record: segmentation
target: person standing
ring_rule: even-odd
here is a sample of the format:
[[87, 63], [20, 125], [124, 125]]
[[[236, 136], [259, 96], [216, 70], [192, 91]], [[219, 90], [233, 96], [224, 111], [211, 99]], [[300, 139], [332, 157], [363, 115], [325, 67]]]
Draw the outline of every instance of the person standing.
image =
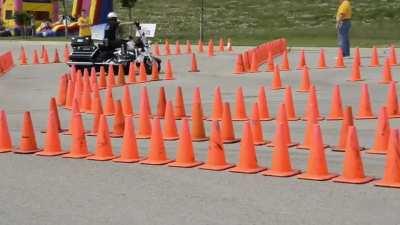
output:
[[339, 5], [336, 16], [336, 27], [338, 34], [339, 44], [342, 50], [344, 58], [350, 56], [350, 45], [349, 34], [351, 26], [352, 11], [351, 4], [350, 0], [339, 0], [340, 5]]
[[79, 37], [91, 37], [91, 32], [90, 28], [89, 19], [87, 17], [86, 11], [84, 10], [81, 11], [81, 15], [78, 19], [79, 31]]

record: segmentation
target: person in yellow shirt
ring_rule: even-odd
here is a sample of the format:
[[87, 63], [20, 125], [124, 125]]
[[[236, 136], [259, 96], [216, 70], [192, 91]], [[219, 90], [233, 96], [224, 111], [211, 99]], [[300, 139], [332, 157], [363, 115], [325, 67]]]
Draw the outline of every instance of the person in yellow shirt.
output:
[[89, 20], [87, 17], [86, 11], [84, 10], [81, 11], [81, 15], [78, 19], [79, 31], [79, 36], [82, 37], [91, 37], [91, 31], [90, 27]]
[[352, 11], [351, 4], [350, 0], [339, 0], [340, 5], [339, 5], [336, 16], [336, 27], [338, 34], [339, 44], [342, 50], [344, 58], [350, 56], [350, 45], [349, 34], [351, 26]]

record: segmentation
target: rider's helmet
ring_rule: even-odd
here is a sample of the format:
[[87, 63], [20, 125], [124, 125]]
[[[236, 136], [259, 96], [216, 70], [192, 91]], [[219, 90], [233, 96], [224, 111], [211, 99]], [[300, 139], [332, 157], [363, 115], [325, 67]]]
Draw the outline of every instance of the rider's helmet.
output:
[[108, 12], [107, 18], [109, 19], [113, 19], [117, 20], [118, 19], [118, 15], [114, 12], [110, 12], [109, 14]]

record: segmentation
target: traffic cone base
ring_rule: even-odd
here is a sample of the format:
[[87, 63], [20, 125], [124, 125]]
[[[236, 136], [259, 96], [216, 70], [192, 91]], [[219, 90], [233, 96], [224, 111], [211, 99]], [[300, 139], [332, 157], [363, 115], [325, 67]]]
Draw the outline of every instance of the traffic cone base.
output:
[[301, 173], [301, 171], [299, 170], [293, 170], [285, 172], [277, 171], [276, 171], [269, 169], [262, 173], [262, 175], [267, 176], [284, 177], [289, 177], [297, 175]]
[[88, 160], [99, 161], [107, 161], [112, 160], [118, 157], [114, 156], [105, 156], [105, 157], [93, 155], [85, 158]]
[[371, 154], [378, 154], [383, 155], [387, 154], [387, 150], [383, 149], [370, 149], [366, 151], [366, 153]]
[[[337, 146], [331, 146], [331, 150], [335, 152], [345, 152], [345, 149], [341, 147]], [[360, 146], [360, 151], [364, 151], [366, 148]]]
[[303, 173], [297, 176], [298, 179], [310, 180], [321, 181], [325, 181], [330, 180], [338, 176], [337, 174], [330, 174], [322, 175], [318, 175], [307, 173]]
[[218, 165], [220, 166], [212, 165], [204, 164], [197, 168], [204, 170], [219, 171], [221, 171], [226, 170], [231, 168], [235, 166], [234, 164]]
[[150, 139], [151, 135], [149, 134], [150, 135], [145, 135], [137, 134], [136, 138], [139, 139]]
[[108, 135], [112, 138], [122, 138], [123, 136], [123, 134], [117, 134], [112, 132]]
[[271, 121], [275, 119], [274, 117], [270, 117], [266, 118], [260, 118], [260, 121]]
[[375, 119], [377, 119], [377, 117], [375, 116], [356, 116], [355, 119], [358, 120]]
[[[299, 145], [295, 147], [297, 148], [295, 149], [298, 149], [309, 150], [311, 146], [303, 145]], [[329, 148], [330, 146], [326, 144], [325, 143], [323, 147], [325, 148]]]
[[175, 136], [177, 137], [164, 137], [162, 138], [166, 141], [174, 141], [179, 140], [179, 136]]
[[[316, 119], [319, 121], [321, 121], [325, 119], [325, 117], [321, 116], [320, 116]], [[304, 117], [300, 120], [305, 121], [309, 120], [308, 119]]]
[[334, 121], [339, 120], [343, 120], [343, 117], [335, 117], [337, 116], [333, 117], [327, 116], [325, 119], [328, 121]]
[[396, 188], [400, 188], [400, 182], [394, 183], [392, 182], [388, 183], [381, 180], [379, 180], [373, 185], [380, 187]]
[[[289, 148], [298, 146], [300, 144], [296, 142], [291, 142], [293, 143], [290, 143], [287, 145]], [[275, 147], [275, 144], [272, 142], [266, 145], [268, 147]]]
[[192, 141], [195, 142], [202, 142], [207, 141], [210, 139], [208, 137], [205, 137], [201, 138], [192, 138]]
[[291, 117], [293, 118], [288, 117], [288, 121], [297, 121], [301, 119], [302, 118], [297, 116], [295, 117]]
[[254, 140], [254, 145], [259, 146], [265, 145], [271, 142], [264, 140], [262, 141], [257, 141], [259, 142], [255, 141]]
[[7, 153], [12, 152], [13, 149], [11, 148], [9, 149], [2, 149], [1, 148], [0, 153]]
[[352, 82], [356, 82], [365, 81], [365, 79], [361, 78], [359, 79], [346, 79], [346, 81]]
[[139, 162], [141, 163], [139, 164], [152, 165], [164, 165], [172, 162], [175, 160], [168, 160], [170, 159], [162, 160], [155, 160], [147, 159]]
[[40, 149], [24, 150], [23, 150], [19, 148], [15, 148], [14, 150], [13, 148], [13, 153], [20, 154], [31, 154], [36, 153], [42, 150]]
[[169, 167], [187, 168], [191, 168], [196, 167], [203, 164], [203, 162], [198, 162], [196, 161], [192, 163], [185, 163], [173, 162], [168, 164]]
[[240, 142], [242, 140], [239, 138], [234, 138], [236, 139], [224, 140], [223, 139], [223, 143], [226, 144], [232, 144]]
[[[59, 129], [59, 133], [63, 133], [68, 131], [68, 129], [61, 129], [63, 128]], [[41, 130], [40, 129], [40, 133], [44, 133], [43, 134], [47, 133], [47, 130], [45, 129]]]
[[127, 159], [119, 157], [116, 158], [111, 161], [118, 163], [136, 163], [142, 160], [144, 160], [143, 158], [131, 159]]
[[232, 121], [246, 121], [250, 120], [246, 117], [247, 118], [233, 118]]
[[89, 154], [78, 154], [68, 153], [63, 155], [62, 154], [62, 158], [67, 158], [78, 159], [82, 159], [92, 155], [93, 154], [87, 153]]
[[268, 168], [263, 167], [259, 167], [251, 169], [238, 167], [239, 166], [236, 166], [231, 169], [227, 171], [231, 172], [236, 173], [255, 174], [261, 172], [267, 169]]
[[66, 151], [56, 152], [47, 152], [43, 151], [43, 149], [40, 150], [42, 151], [40, 151], [36, 153], [35, 154], [35, 155], [42, 156], [56, 156], [63, 155], [67, 153]]
[[363, 184], [368, 183], [374, 180], [374, 178], [372, 177], [368, 177], [352, 179], [349, 179], [342, 176], [339, 176], [331, 180], [334, 182], [342, 183], [359, 184]]

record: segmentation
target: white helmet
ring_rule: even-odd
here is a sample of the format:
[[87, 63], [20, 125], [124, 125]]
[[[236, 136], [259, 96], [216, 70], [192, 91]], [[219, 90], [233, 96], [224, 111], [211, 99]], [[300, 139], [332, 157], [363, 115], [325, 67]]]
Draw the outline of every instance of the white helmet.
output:
[[109, 19], [114, 18], [118, 18], [117, 14], [114, 12], [110, 12], [109, 14], [108, 12], [107, 18]]

